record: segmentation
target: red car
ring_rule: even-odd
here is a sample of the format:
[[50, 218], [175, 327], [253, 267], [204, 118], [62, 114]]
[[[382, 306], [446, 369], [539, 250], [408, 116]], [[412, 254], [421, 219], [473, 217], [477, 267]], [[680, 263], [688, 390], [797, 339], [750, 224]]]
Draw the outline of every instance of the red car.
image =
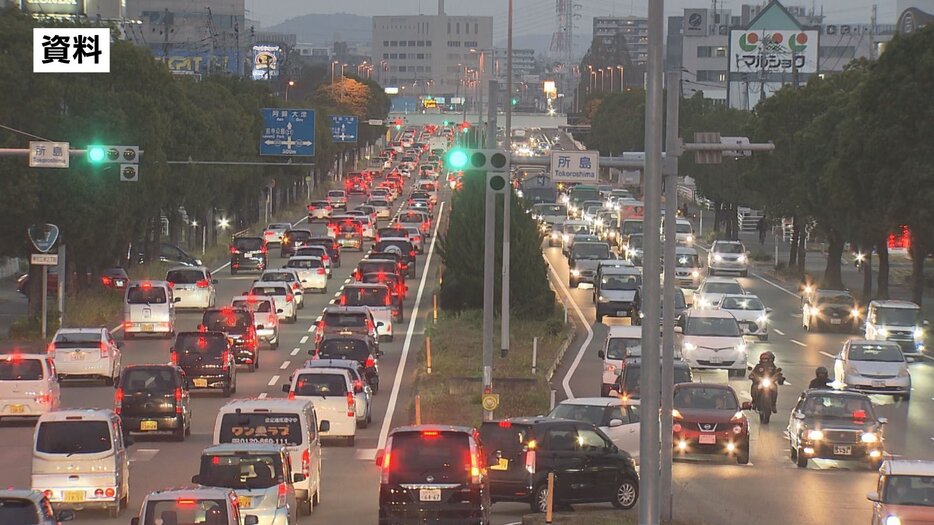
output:
[[752, 409], [749, 402], [740, 403], [734, 390], [728, 385], [705, 383], [683, 383], [674, 385], [673, 436], [673, 446], [677, 455], [696, 454], [706, 454], [725, 455], [736, 459], [738, 464], [747, 464], [749, 460], [749, 424], [743, 410]]

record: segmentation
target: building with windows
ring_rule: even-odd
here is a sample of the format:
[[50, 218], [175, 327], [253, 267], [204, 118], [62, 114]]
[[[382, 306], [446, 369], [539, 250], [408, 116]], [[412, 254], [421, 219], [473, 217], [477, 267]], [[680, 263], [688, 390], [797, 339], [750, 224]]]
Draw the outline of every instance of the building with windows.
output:
[[714, 99], [739, 109], [752, 109], [759, 101], [786, 85], [795, 84], [804, 85], [812, 76], [839, 73], [852, 60], [858, 58], [875, 59], [895, 32], [895, 25], [869, 23], [825, 24], [822, 16], [800, 6], [787, 7], [774, 0], [764, 5], [742, 5], [738, 16], [728, 9], [685, 9], [683, 16], [669, 18], [667, 67], [682, 70], [682, 93], [688, 97], [700, 91], [704, 97]]
[[626, 51], [632, 64], [644, 67], [647, 61], [648, 53], [648, 18], [636, 17], [593, 17], [593, 41], [608, 45], [613, 44], [614, 39], [619, 35], [625, 43]]
[[438, 15], [396, 16], [373, 16], [372, 63], [377, 66], [374, 77], [383, 86], [400, 88], [400, 95], [435, 95], [443, 97], [465, 97], [474, 100], [487, 87], [485, 83], [492, 77], [494, 69], [492, 38], [493, 18], [480, 16], [447, 16], [444, 10], [444, 0], [439, 0]]

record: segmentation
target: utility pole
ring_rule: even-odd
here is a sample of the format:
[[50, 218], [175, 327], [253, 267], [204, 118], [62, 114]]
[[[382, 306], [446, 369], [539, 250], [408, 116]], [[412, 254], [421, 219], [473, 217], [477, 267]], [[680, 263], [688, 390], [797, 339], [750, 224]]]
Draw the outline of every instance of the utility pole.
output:
[[[511, 263], [510, 258], [511, 216], [511, 195], [512, 191], [511, 183], [504, 195], [503, 236], [502, 277], [501, 334], [501, 356], [506, 357], [510, 344], [510, 279]], [[513, 0], [508, 0], [507, 17], [507, 54], [506, 77], [505, 122], [504, 137], [504, 148], [508, 154], [511, 154], [511, 128], [513, 85], [512, 81], [513, 67], [512, 59], [513, 43]], [[495, 141], [492, 147], [495, 147]]]
[[674, 310], [676, 283], [675, 271], [676, 263], [676, 213], [678, 209], [677, 177], [678, 173], [678, 157], [681, 151], [681, 142], [679, 136], [679, 110], [681, 75], [680, 71], [670, 71], [666, 73], [667, 97], [667, 107], [665, 141], [665, 158], [663, 166], [665, 198], [664, 235], [664, 266], [661, 387], [660, 450], [660, 512], [662, 521], [670, 521], [672, 517], [672, 465], [673, 453], [672, 442], [673, 376], [674, 346]]
[[[483, 394], [492, 393], [493, 365], [494, 288], [495, 242], [495, 227], [496, 195], [486, 187], [486, 174], [484, 173], [485, 214], [484, 231], [484, 267], [483, 298], [483, 342], [482, 346], [483, 356]], [[487, 132], [486, 143], [487, 147], [492, 149], [496, 147], [496, 110], [494, 104], [490, 104], [488, 110]], [[484, 408], [483, 421], [493, 421], [493, 412]], [[496, 80], [490, 80], [490, 87], [491, 96], [496, 92], [497, 88]], [[479, 139], [480, 128], [478, 123], [476, 130]], [[481, 146], [478, 139], [477, 146]]]
[[[648, 12], [648, 56], [645, 128], [644, 229], [647, 233], [644, 242], [644, 260], [652, 264], [660, 258], [660, 219], [662, 168], [663, 91], [662, 80], [664, 17], [664, 0], [649, 1]], [[652, 386], [660, 384], [660, 357], [659, 346], [660, 303], [661, 295], [659, 271], [647, 271], [644, 276], [643, 310], [646, 314], [642, 324], [643, 363], [647, 363], [641, 370], [641, 384], [651, 386], [643, 392], [642, 405], [651, 409], [660, 405], [660, 389]], [[659, 459], [659, 418], [647, 417], [642, 422], [640, 438], [641, 462], [641, 488], [639, 525], [655, 525], [659, 523], [659, 470], [656, 465]], [[662, 418], [671, 416], [663, 414]]]

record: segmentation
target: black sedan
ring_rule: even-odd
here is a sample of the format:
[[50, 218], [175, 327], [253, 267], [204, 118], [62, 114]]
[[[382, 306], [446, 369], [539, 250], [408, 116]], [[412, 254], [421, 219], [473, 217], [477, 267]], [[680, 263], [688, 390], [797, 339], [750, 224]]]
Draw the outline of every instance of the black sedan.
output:
[[884, 451], [883, 427], [887, 422], [886, 418], [877, 417], [870, 399], [865, 393], [827, 389], [811, 389], [802, 393], [790, 417], [787, 430], [790, 440], [790, 456], [799, 468], [806, 468], [809, 459], [857, 460], [866, 461], [872, 470], [877, 470], [882, 462]]

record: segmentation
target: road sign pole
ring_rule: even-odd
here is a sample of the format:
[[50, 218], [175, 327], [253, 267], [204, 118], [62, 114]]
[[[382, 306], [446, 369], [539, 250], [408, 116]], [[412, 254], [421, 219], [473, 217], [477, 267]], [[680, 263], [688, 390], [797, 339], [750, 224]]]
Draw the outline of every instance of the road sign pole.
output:
[[[494, 300], [495, 229], [496, 194], [487, 187], [486, 176], [484, 172], [485, 214], [484, 243], [484, 284], [483, 307], [483, 386], [484, 394], [492, 392]], [[487, 128], [487, 147], [496, 148], [496, 116], [495, 105], [491, 105], [488, 117]], [[483, 417], [484, 421], [493, 421], [493, 411], [484, 409]], [[496, 87], [496, 80], [490, 80], [490, 91], [494, 94]]]
[[680, 72], [667, 72], [666, 156], [664, 166], [665, 198], [664, 234], [664, 263], [662, 357], [661, 384], [661, 402], [660, 435], [661, 439], [660, 482], [660, 513], [662, 521], [670, 521], [672, 513], [672, 420], [671, 416], [673, 405], [674, 311], [675, 292], [676, 240], [676, 231], [678, 156], [680, 147], [678, 131], [679, 123]]
[[[660, 226], [663, 108], [662, 66], [663, 62], [664, 0], [649, 1], [648, 12], [648, 63], [645, 126], [644, 231], [649, 232], [644, 241], [644, 260], [651, 265], [657, 264], [660, 255]], [[660, 302], [661, 296], [659, 271], [654, 270], [645, 272], [644, 284], [643, 309], [645, 316], [642, 328], [643, 352], [643, 362], [649, 365], [642, 367], [641, 384], [651, 386], [643, 392], [642, 406], [655, 407], [660, 404], [660, 382], [660, 355], [659, 348]], [[639, 525], [655, 525], [659, 523], [659, 471], [657, 467], [659, 458], [659, 418], [647, 416], [641, 423], [640, 446], [642, 461]]]
[[58, 248], [58, 259], [57, 274], [59, 277], [57, 283], [57, 294], [59, 318], [59, 327], [64, 326], [65, 317], [64, 304], [65, 287], [67, 282], [66, 275], [66, 263], [65, 259], [66, 255], [66, 246], [62, 243]]
[[47, 336], [47, 314], [48, 310], [47, 305], [48, 269], [48, 265], [42, 265], [42, 283], [41, 298], [42, 296], [41, 305], [42, 310], [41, 321], [41, 335], [44, 340]]

